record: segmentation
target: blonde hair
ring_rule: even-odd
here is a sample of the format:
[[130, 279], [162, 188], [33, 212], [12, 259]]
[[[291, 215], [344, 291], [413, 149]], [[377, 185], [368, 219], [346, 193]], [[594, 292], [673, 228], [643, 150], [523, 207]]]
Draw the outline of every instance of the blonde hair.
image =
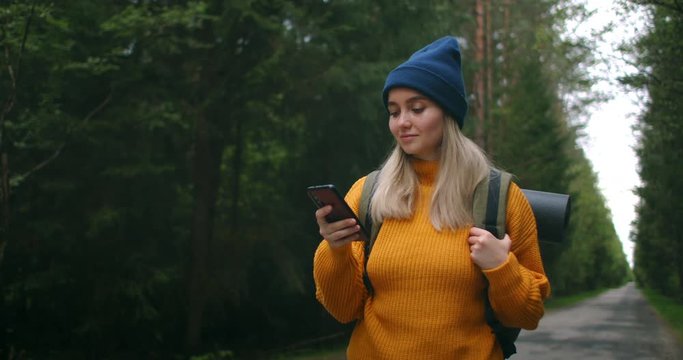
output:
[[[444, 120], [443, 135], [439, 160], [439, 172], [436, 178], [436, 184], [431, 201], [430, 218], [433, 225], [439, 231], [444, 228], [455, 229], [472, 223], [472, 198], [476, 185], [489, 173], [491, 165], [484, 151], [476, 144], [462, 133], [454, 120], [446, 116]], [[402, 219], [409, 218], [414, 212], [415, 199], [418, 195], [418, 178], [411, 164], [411, 156], [405, 153], [397, 144], [383, 165], [378, 177], [376, 189], [371, 200], [371, 214], [373, 221], [380, 222], [389, 218]]]

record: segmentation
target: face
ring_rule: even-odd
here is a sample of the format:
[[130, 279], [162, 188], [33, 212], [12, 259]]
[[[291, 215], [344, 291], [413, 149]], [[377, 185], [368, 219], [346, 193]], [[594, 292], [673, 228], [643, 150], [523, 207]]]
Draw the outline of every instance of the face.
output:
[[393, 88], [388, 95], [389, 128], [397, 142], [404, 152], [423, 160], [435, 160], [439, 158], [443, 136], [444, 112], [437, 104], [417, 91], [407, 88]]

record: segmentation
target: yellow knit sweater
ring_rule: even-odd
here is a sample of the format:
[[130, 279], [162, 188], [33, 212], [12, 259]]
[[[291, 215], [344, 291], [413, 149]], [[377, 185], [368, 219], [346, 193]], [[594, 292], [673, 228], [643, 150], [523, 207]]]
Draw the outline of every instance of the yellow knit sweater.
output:
[[[413, 218], [401, 220], [385, 219], [375, 243], [368, 264], [368, 273], [376, 294], [369, 298], [363, 283], [363, 242], [356, 242], [340, 249], [331, 249], [325, 240], [319, 246], [314, 257], [314, 277], [316, 285], [316, 296], [331, 315], [341, 322], [357, 321], [347, 349], [347, 359], [502, 359], [502, 353], [485, 319], [483, 296], [486, 276], [490, 284], [489, 297], [497, 317], [504, 325], [534, 330], [544, 312], [543, 301], [549, 294], [550, 288], [542, 266], [533, 213], [521, 190], [512, 183], [509, 192], [507, 210], [507, 231], [512, 240], [511, 252], [506, 262], [494, 269], [483, 271], [471, 261], [468, 240], [469, 227], [439, 232], [432, 226], [429, 217], [430, 200], [438, 167], [436, 162], [413, 162], [420, 179], [419, 192]], [[357, 212], [365, 177], [353, 184], [346, 197], [346, 202]]]

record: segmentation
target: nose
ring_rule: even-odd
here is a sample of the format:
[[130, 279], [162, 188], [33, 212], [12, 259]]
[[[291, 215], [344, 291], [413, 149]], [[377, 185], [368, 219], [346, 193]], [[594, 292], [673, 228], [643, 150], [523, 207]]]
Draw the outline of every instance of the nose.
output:
[[401, 127], [409, 127], [412, 125], [410, 117], [410, 113], [407, 111], [402, 111], [398, 117], [397, 122], [400, 128]]

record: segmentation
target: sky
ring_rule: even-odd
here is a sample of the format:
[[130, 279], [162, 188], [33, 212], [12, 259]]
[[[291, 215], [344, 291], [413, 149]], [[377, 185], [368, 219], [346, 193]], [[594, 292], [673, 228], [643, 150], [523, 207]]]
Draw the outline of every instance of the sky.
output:
[[591, 68], [591, 73], [604, 78], [597, 83], [593, 89], [611, 94], [611, 100], [590, 107], [584, 120], [586, 124], [585, 136], [579, 141], [598, 176], [600, 190], [605, 198], [612, 214], [615, 229], [621, 241], [629, 263], [633, 266], [633, 244], [630, 240], [631, 222], [636, 218], [635, 209], [638, 199], [633, 190], [641, 183], [637, 171], [638, 162], [634, 148], [637, 143], [637, 136], [632, 128], [645, 103], [644, 94], [625, 88], [618, 83], [617, 78], [628, 73], [633, 73], [637, 70], [626, 63], [617, 49], [620, 43], [635, 37], [639, 30], [642, 31], [644, 22], [642, 16], [630, 16], [625, 19], [621, 18], [619, 8], [613, 1], [605, 0], [582, 1], [591, 10], [596, 11], [586, 22], [576, 27], [578, 35], [588, 35], [603, 28], [611, 22], [614, 26], [613, 30], [605, 34], [602, 40], [597, 42], [598, 48], [596, 55], [605, 61]]

